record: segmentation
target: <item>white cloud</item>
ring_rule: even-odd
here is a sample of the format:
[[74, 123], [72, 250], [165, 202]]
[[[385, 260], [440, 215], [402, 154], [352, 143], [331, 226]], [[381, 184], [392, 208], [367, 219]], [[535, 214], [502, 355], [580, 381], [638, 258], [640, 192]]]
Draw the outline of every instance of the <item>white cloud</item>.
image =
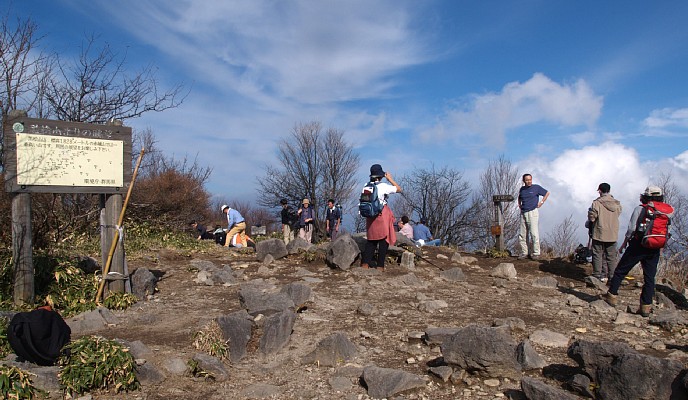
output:
[[[540, 228], [543, 233], [549, 232], [566, 217], [573, 214], [574, 220], [578, 225], [579, 241], [587, 242], [586, 232], [583, 225], [586, 219], [587, 209], [598, 195], [596, 191], [599, 183], [606, 182], [611, 185], [611, 193], [622, 203], [623, 211], [620, 221], [620, 236], [624, 233], [632, 210], [638, 203], [639, 195], [658, 173], [655, 163], [643, 163], [635, 150], [618, 143], [606, 142], [599, 145], [567, 150], [551, 161], [536, 159], [523, 160], [519, 164], [525, 166], [521, 169], [532, 171], [535, 183], [539, 184], [551, 192], [546, 206], [541, 209]], [[675, 172], [674, 176], [678, 181], [688, 177], [688, 168]], [[688, 151], [675, 158], [688, 162]]]
[[256, 0], [248, 2], [217, 0], [206, 0], [201, 7], [195, 1], [179, 1], [154, 4], [147, 2], [128, 2], [126, 7], [116, 4], [98, 4], [118, 20], [123, 27], [182, 64], [201, 80], [250, 97], [259, 102], [274, 100], [311, 104], [384, 96], [395, 83], [390, 76], [402, 69], [428, 61], [430, 44], [412, 25], [414, 17], [413, 3], [390, 1], [368, 2], [364, 1], [324, 2], [297, 1], [286, 3]]
[[592, 131], [586, 131], [568, 135], [571, 142], [578, 146], [588, 144], [592, 142], [597, 138], [597, 134]]
[[440, 123], [422, 133], [421, 136], [428, 140], [434, 140], [451, 137], [458, 139], [470, 135], [477, 135], [492, 145], [502, 146], [505, 142], [505, 135], [509, 130], [540, 122], [546, 122], [563, 126], [594, 125], [600, 115], [603, 103], [602, 97], [596, 95], [584, 80], [579, 80], [572, 84], [559, 84], [539, 72], [526, 82], [513, 82], [506, 84], [500, 92], [481, 95], [473, 95], [471, 100], [465, 107], [450, 111]]
[[644, 126], [651, 129], [656, 128], [669, 128], [673, 127], [680, 128], [688, 128], [688, 108], [675, 109], [671, 108], [663, 108], [665, 109], [653, 110], [650, 114], [643, 122]]

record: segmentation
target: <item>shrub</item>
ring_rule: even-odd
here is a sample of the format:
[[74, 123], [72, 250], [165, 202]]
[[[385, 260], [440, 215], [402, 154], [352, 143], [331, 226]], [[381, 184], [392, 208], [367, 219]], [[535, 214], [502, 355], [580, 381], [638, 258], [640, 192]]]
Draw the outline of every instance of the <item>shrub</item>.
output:
[[194, 336], [193, 346], [197, 349], [205, 352], [210, 355], [223, 359], [227, 359], [229, 355], [229, 351], [228, 342], [224, 339], [220, 328], [216, 321], [212, 321], [200, 331], [196, 332]]
[[3, 399], [34, 399], [45, 393], [33, 386], [30, 377], [30, 373], [13, 366], [0, 365], [0, 393]]
[[67, 345], [68, 349], [60, 359], [61, 371], [59, 375], [60, 382], [68, 394], [80, 394], [93, 390], [101, 389], [108, 390], [112, 389], [116, 392], [127, 391], [139, 389], [140, 385], [135, 374], [135, 362], [133, 357], [122, 344], [97, 336], [85, 336]]
[[2, 317], [0, 320], [0, 358], [6, 357], [12, 350], [8, 340], [7, 333], [9, 322], [7, 318]]
[[103, 305], [109, 309], [114, 310], [125, 310], [138, 301], [137, 297], [133, 294], [117, 292], [113, 292], [108, 295], [104, 300]]

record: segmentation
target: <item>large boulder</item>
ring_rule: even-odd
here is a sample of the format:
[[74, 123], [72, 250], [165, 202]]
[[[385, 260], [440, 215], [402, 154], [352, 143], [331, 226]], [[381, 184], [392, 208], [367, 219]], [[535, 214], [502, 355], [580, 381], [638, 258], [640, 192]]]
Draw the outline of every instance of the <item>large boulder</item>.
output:
[[307, 241], [300, 237], [298, 237], [288, 243], [286, 247], [288, 254], [297, 254], [301, 251], [307, 251], [311, 248], [312, 244], [307, 242]]
[[285, 245], [283, 240], [277, 239], [268, 239], [256, 243], [256, 255], [259, 261], [263, 261], [267, 255], [271, 255], [275, 260], [282, 258], [288, 255], [287, 246]]
[[580, 340], [569, 345], [568, 355], [578, 363], [593, 381], [599, 386], [598, 393], [601, 399], [610, 400], [636, 398], [641, 399], [688, 399], [688, 392], [681, 379], [686, 374], [682, 362], [644, 355], [637, 352], [624, 343], [614, 342], [592, 342]]
[[350, 235], [344, 234], [339, 236], [336, 240], [331, 243], [327, 249], [326, 262], [330, 268], [337, 268], [343, 270], [347, 270], [350, 268], [361, 253], [357, 244]]
[[357, 348], [348, 338], [343, 332], [337, 332], [320, 341], [314, 350], [302, 359], [302, 364], [312, 364], [316, 363], [320, 366], [327, 366], [334, 367], [341, 363], [345, 363], [351, 361], [357, 354]]
[[504, 329], [470, 325], [457, 332], [441, 345], [441, 351], [446, 363], [456, 365], [470, 372], [474, 372], [489, 377], [505, 377], [515, 379], [520, 378], [522, 368], [517, 359], [517, 345], [510, 335], [506, 333]]

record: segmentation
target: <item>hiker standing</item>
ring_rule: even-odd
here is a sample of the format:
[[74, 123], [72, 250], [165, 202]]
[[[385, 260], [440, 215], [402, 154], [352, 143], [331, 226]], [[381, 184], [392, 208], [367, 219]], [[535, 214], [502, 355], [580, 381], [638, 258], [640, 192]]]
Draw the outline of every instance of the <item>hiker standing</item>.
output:
[[[381, 213], [375, 217], [366, 218], [367, 239], [364, 251], [362, 257], [361, 267], [364, 268], [376, 267], [383, 271], [388, 247], [395, 244], [396, 240], [396, 233], [394, 227], [395, 218], [390, 208], [387, 204], [388, 195], [394, 193], [401, 193], [402, 189], [394, 180], [392, 176], [389, 172], [384, 172], [380, 164], [373, 164], [370, 169], [370, 181], [376, 185], [378, 197], [383, 206]], [[376, 249], [378, 253], [376, 263], [372, 266], [373, 256]], [[389, 183], [381, 182], [383, 177], [387, 179]]]
[[310, 206], [309, 198], [305, 198], [302, 203], [302, 207], [298, 209], [299, 223], [300, 228], [299, 232], [299, 236], [305, 240], [310, 244], [312, 239], [312, 234], [314, 219], [313, 210]]
[[[518, 259], [523, 259], [529, 256], [533, 259], [537, 259], [540, 255], [539, 231], [538, 226], [539, 213], [538, 209], [545, 203], [550, 193], [539, 185], [532, 183], [532, 175], [528, 173], [523, 175], [522, 179], [524, 184], [519, 190], [518, 203], [520, 210], [520, 223], [519, 240], [521, 248], [521, 254]], [[532, 242], [530, 247], [527, 240], [529, 233]], [[532, 252], [528, 251], [532, 245]], [[539, 200], [542, 195], [542, 201]]]
[[[638, 313], [644, 317], [648, 317], [650, 312], [655, 290], [655, 277], [660, 256], [661, 248], [649, 248], [643, 245], [642, 241], [645, 230], [649, 228], [645, 225], [647, 213], [650, 208], [656, 213], [661, 211], [667, 218], [667, 224], [666, 229], [668, 229], [668, 218], [673, 214], [673, 208], [663, 202], [664, 198], [661, 188], [654, 186], [648, 186], [644, 193], [640, 195], [641, 204], [633, 210], [623, 244], [619, 247], [619, 252], [625, 251], [618, 264], [611, 280], [609, 289], [603, 299], [612, 306], [617, 306], [617, 296], [622, 280], [639, 261], [642, 267], [644, 281], [641, 293]], [[665, 230], [665, 237], [668, 235]]]
[[425, 225], [427, 222], [425, 218], [421, 218], [418, 224], [413, 227], [413, 239], [418, 246], [439, 246], [441, 243], [440, 239], [434, 239], [428, 227]]
[[240, 234], [239, 238], [243, 247], [247, 247], [247, 242], [245, 233], [246, 225], [244, 217], [236, 210], [231, 208], [227, 205], [221, 205], [221, 211], [227, 215], [228, 227], [228, 233], [227, 233], [224, 245], [226, 247], [230, 247], [232, 241], [233, 235]]
[[330, 241], [334, 241], [338, 234], [341, 222], [341, 215], [339, 209], [335, 205], [334, 199], [329, 199], [327, 204], [326, 221], [326, 231], [330, 237]]
[[296, 215], [288, 204], [288, 200], [283, 198], [280, 201], [281, 206], [282, 204], [281, 217], [283, 239], [286, 246], [290, 241], [294, 240], [294, 231], [291, 225], [295, 223]]
[[604, 282], [606, 282], [613, 277], [617, 258], [617, 253], [616, 242], [618, 238], [619, 222], [619, 217], [622, 210], [622, 204], [610, 194], [610, 185], [607, 183], [601, 183], [598, 187], [599, 197], [593, 201], [591, 206], [588, 211], [588, 220], [592, 225], [590, 237], [592, 238], [592, 254], [593, 276]]

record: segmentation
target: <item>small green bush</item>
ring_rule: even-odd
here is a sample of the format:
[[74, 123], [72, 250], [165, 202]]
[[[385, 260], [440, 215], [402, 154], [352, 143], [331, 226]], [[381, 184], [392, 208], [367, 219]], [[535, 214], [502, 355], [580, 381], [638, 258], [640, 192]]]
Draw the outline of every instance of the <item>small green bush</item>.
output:
[[117, 292], [114, 292], [109, 294], [107, 298], [104, 299], [103, 305], [109, 309], [114, 310], [125, 310], [138, 301], [137, 297], [133, 294]]
[[60, 358], [61, 371], [59, 375], [60, 382], [68, 394], [81, 394], [93, 390], [101, 389], [108, 390], [112, 389], [116, 392], [135, 390], [141, 388], [135, 374], [135, 362], [133, 357], [122, 344], [97, 336], [85, 336], [68, 345], [69, 351]]
[[210, 355], [223, 359], [227, 359], [229, 355], [229, 349], [228, 342], [223, 339], [222, 331], [216, 321], [212, 321], [200, 331], [196, 332], [194, 336], [194, 340], [192, 344], [195, 348], [205, 352]]
[[0, 394], [3, 399], [35, 399], [38, 395], [42, 395], [45, 393], [33, 386], [30, 377], [30, 373], [13, 366], [0, 365]]
[[0, 358], [6, 357], [12, 350], [8, 340], [7, 333], [9, 322], [7, 318], [2, 317], [0, 320]]

